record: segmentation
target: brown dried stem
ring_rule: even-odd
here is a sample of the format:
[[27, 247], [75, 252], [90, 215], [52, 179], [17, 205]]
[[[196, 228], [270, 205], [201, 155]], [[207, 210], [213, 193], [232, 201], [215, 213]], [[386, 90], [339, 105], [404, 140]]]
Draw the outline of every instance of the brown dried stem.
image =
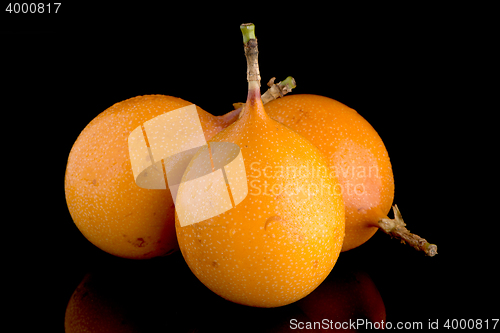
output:
[[404, 243], [407, 243], [411, 246], [417, 250], [422, 251], [427, 255], [432, 257], [437, 254], [437, 246], [428, 242], [423, 238], [417, 235], [413, 234], [407, 229], [402, 217], [401, 213], [396, 205], [393, 206], [394, 215], [394, 219], [385, 218], [380, 220], [378, 223], [381, 230], [388, 234], [392, 237], [399, 239]]

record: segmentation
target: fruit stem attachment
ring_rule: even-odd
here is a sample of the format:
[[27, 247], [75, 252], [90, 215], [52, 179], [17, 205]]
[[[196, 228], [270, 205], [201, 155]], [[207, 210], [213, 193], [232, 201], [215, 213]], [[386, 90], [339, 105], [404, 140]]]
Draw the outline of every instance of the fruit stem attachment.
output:
[[[276, 99], [280, 98], [289, 93], [296, 87], [296, 82], [294, 78], [289, 75], [286, 79], [276, 84], [274, 82], [276, 78], [275, 77], [271, 78], [267, 85], [270, 87], [262, 96], [261, 98], [264, 105]], [[238, 103], [233, 103], [233, 108], [236, 110], [240, 109], [246, 104], [240, 102]]]
[[[248, 23], [240, 25], [240, 29], [243, 35], [244, 47], [245, 54], [247, 61], [247, 80], [249, 84], [249, 88], [257, 85], [260, 87], [260, 83], [261, 79], [260, 74], [258, 63], [258, 51], [257, 40], [255, 36], [255, 25], [251, 23]], [[256, 84], [252, 82], [258, 83]]]
[[437, 246], [428, 242], [423, 238], [417, 235], [413, 234], [407, 229], [397, 205], [393, 206], [394, 215], [394, 219], [387, 218], [383, 218], [379, 220], [378, 224], [381, 230], [388, 234], [392, 237], [399, 239], [404, 243], [407, 243], [411, 246], [417, 250], [422, 251], [427, 255], [432, 257], [437, 254]]

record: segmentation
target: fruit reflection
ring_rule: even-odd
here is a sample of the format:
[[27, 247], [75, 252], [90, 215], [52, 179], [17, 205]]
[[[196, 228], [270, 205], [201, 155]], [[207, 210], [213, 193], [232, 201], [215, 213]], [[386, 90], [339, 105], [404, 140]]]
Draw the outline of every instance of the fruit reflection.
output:
[[210, 292], [191, 274], [179, 252], [172, 256], [144, 261], [114, 260], [99, 267], [85, 276], [72, 295], [67, 306], [65, 317], [65, 325], [66, 333], [89, 332], [97, 333], [104, 332], [192, 332], [196, 326], [197, 320], [194, 314], [201, 312], [200, 305], [205, 303], [201, 299], [212, 296]]
[[366, 272], [359, 270], [344, 269], [335, 271], [311, 294], [307, 297], [296, 302], [300, 309], [309, 317], [311, 321], [322, 321], [326, 317], [334, 328], [344, 328], [345, 331], [356, 332], [352, 328], [351, 322], [361, 320], [368, 321], [375, 325], [371, 327], [380, 327], [386, 320], [386, 315], [385, 306], [381, 296], [374, 282]]
[[198, 332], [296, 332], [302, 329], [308, 332], [318, 332], [332, 328], [345, 326], [345, 331], [356, 332], [346, 325], [359, 319], [367, 320], [373, 323], [385, 321], [386, 317], [384, 302], [373, 281], [366, 272], [353, 270], [342, 266], [337, 266], [322, 284], [308, 296], [292, 304], [276, 308], [257, 308], [236, 304], [225, 300], [213, 293], [200, 283], [190, 271], [179, 252], [168, 257], [155, 259], [147, 262], [141, 261], [128, 262], [124, 265], [114, 262], [86, 275], [73, 293], [67, 307], [65, 321], [66, 333], [89, 332]]

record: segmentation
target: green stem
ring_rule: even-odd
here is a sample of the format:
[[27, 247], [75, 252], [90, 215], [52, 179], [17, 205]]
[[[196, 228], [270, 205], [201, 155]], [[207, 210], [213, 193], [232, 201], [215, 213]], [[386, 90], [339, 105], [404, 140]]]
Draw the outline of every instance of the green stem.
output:
[[242, 31], [243, 36], [243, 40], [244, 44], [248, 44], [246, 43], [251, 39], [256, 39], [255, 34], [255, 25], [252, 23], [245, 23], [247, 24], [243, 24], [240, 26], [240, 30]]
[[244, 44], [244, 49], [247, 62], [247, 80], [249, 84], [249, 87], [252, 87], [252, 90], [260, 86], [260, 74], [258, 62], [258, 49], [257, 40], [255, 36], [255, 25], [250, 23], [240, 25], [240, 30], [242, 31]]
[[296, 86], [296, 81], [290, 76], [277, 84], [274, 83], [275, 78], [273, 77], [268, 83], [269, 88], [262, 96], [263, 105], [275, 99], [283, 97], [286, 94], [292, 91]]
[[280, 86], [285, 87], [285, 86], [289, 88], [290, 90], [290, 91], [295, 88], [296, 88], [296, 82], [294, 78], [290, 76], [287, 77], [287, 78], [279, 83]]

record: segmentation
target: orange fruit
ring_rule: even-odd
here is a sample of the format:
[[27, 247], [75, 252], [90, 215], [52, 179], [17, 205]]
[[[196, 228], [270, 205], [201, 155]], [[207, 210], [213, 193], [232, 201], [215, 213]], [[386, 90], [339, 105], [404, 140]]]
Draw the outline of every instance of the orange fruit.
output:
[[[232, 209], [198, 223], [182, 226], [176, 213], [176, 230], [181, 252], [191, 270], [209, 289], [226, 299], [236, 303], [258, 307], [277, 307], [292, 303], [312, 292], [326, 277], [334, 267], [342, 246], [344, 235], [344, 209], [341, 195], [333, 195], [338, 183], [327, 171], [327, 164], [321, 152], [305, 138], [270, 118], [267, 114], [261, 101], [258, 81], [249, 79], [249, 88], [247, 101], [240, 118], [213, 138], [209, 143], [222, 142], [233, 143], [240, 147], [243, 158], [248, 186], [248, 195]], [[184, 179], [188, 179], [196, 170], [194, 157], [184, 174]], [[247, 49], [253, 46], [246, 43], [247, 58], [254, 54]], [[178, 198], [183, 196], [182, 189], [179, 187]], [[199, 207], [191, 207], [195, 212]]]
[[[164, 255], [178, 249], [174, 224], [174, 208], [170, 190], [153, 190], [141, 188], [134, 181], [128, 149], [128, 137], [131, 131], [148, 120], [169, 111], [192, 104], [182, 99], [170, 96], [158, 95], [148, 95], [131, 98], [113, 105], [93, 119], [80, 133], [69, 154], [65, 177], [65, 194], [69, 211], [76, 226], [88, 240], [101, 249], [111, 254], [124, 258], [143, 259]], [[197, 107], [198, 115], [207, 140], [233, 120], [227, 117], [216, 117]]]
[[390, 210], [394, 196], [394, 180], [389, 156], [382, 140], [376, 131], [361, 115], [351, 108], [333, 99], [319, 95], [298, 94], [286, 96], [279, 100], [272, 101], [265, 106], [270, 117], [283, 124], [310, 140], [323, 153], [332, 172], [338, 177], [344, 199], [346, 220], [343, 251], [358, 247], [372, 237], [379, 228], [378, 221], [386, 217]]

